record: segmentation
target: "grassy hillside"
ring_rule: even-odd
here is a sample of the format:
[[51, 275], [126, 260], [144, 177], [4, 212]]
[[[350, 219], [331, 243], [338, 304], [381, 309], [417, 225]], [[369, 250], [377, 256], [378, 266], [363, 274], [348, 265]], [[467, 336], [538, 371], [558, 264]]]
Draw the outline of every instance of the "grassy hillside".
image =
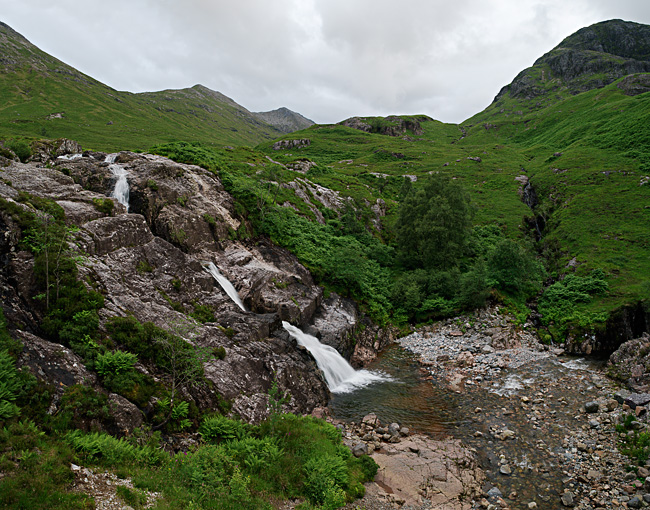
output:
[[77, 140], [86, 148], [109, 151], [126, 149], [143, 150], [156, 143], [179, 140], [196, 140], [208, 143], [240, 145], [252, 145], [277, 136], [282, 133], [222, 94], [198, 85], [188, 89], [135, 94], [117, 91], [89, 77], [38, 49], [6, 25], [0, 24], [0, 92], [0, 139], [12, 137], [51, 138], [67, 137]]
[[[5, 52], [0, 75], [0, 93], [6, 100], [0, 107], [0, 137], [76, 138], [86, 147], [103, 150], [149, 149], [182, 161], [198, 163], [219, 173], [229, 191], [238, 199], [239, 213], [248, 218], [248, 229], [233, 235], [266, 234], [296, 253], [324, 285], [357, 298], [380, 321], [426, 320], [470, 305], [459, 296], [460, 276], [482, 275], [481, 264], [487, 264], [480, 286], [497, 289], [497, 297], [523, 302], [536, 286], [522, 293], [498, 280], [494, 248], [505, 239], [516, 240], [530, 256], [534, 251], [546, 270], [548, 286], [570, 272], [586, 279], [596, 269], [609, 287], [598, 295], [584, 294], [568, 306], [566, 324], [545, 322], [557, 340], [563, 340], [572, 326], [593, 329], [619, 307], [650, 298], [649, 216], [650, 132], [650, 75], [637, 71], [648, 68], [647, 26], [615, 20], [586, 28], [567, 38], [501, 90], [492, 105], [460, 125], [442, 123], [422, 115], [349, 119], [338, 125], [318, 125], [274, 139], [280, 133], [220, 93], [198, 86], [189, 89], [141, 94], [119, 93], [45, 54], [7, 27], [0, 25], [0, 41]], [[473, 212], [466, 251], [455, 263], [455, 268], [413, 268], [405, 257], [400, 234], [404, 219], [404, 200], [422, 191], [430, 175], [446, 177], [466, 190]], [[441, 288], [441, 274], [456, 284], [454, 292]], [[253, 149], [240, 146], [260, 144]]]

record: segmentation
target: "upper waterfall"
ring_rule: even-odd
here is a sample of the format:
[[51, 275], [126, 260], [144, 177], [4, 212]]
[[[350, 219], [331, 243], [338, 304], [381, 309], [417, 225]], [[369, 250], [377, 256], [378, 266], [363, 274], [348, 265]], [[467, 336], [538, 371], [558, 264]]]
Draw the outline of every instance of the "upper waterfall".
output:
[[346, 393], [378, 381], [385, 381], [390, 380], [389, 376], [365, 370], [355, 370], [341, 355], [337, 350], [330, 346], [322, 344], [316, 337], [305, 333], [300, 329], [283, 320], [283, 328], [301, 345], [309, 350], [323, 373], [330, 391], [334, 393]]
[[129, 210], [129, 184], [127, 178], [128, 172], [120, 165], [115, 163], [115, 160], [118, 154], [110, 154], [105, 157], [105, 162], [109, 163], [109, 168], [113, 175], [117, 177], [117, 180], [113, 191], [111, 197], [116, 198], [118, 202], [125, 206], [127, 211]]
[[235, 288], [225, 276], [224, 277], [214, 263], [210, 262], [205, 262], [204, 267], [214, 278], [228, 295], [239, 307], [243, 311], [247, 311]]

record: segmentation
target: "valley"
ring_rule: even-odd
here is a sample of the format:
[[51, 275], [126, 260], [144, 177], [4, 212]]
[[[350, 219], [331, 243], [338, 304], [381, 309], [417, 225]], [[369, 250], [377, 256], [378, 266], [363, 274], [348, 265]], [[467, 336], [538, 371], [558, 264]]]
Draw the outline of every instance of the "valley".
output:
[[9, 27], [0, 23], [0, 294], [0, 505], [9, 508], [325, 508], [406, 509], [645, 508], [650, 502], [648, 406], [650, 402], [650, 96], [647, 26], [613, 19], [577, 31], [501, 90], [488, 108], [460, 124], [445, 124], [422, 114], [353, 118], [321, 126], [288, 109], [254, 114], [222, 94], [202, 87], [137, 94], [115, 91], [38, 49]]

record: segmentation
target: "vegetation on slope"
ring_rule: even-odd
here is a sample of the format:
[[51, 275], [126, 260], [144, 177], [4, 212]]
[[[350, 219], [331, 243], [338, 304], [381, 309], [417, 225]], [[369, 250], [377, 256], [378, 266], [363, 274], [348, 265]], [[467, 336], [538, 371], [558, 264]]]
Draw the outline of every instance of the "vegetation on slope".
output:
[[91, 78], [40, 50], [6, 25], [0, 23], [0, 46], [3, 56], [0, 72], [0, 95], [3, 99], [0, 109], [0, 138], [56, 138], [65, 137], [76, 140], [89, 149], [109, 151], [124, 150], [143, 150], [155, 143], [187, 139], [236, 145], [253, 144], [279, 136], [281, 132], [225, 96], [200, 85], [185, 89], [136, 94], [117, 91]]

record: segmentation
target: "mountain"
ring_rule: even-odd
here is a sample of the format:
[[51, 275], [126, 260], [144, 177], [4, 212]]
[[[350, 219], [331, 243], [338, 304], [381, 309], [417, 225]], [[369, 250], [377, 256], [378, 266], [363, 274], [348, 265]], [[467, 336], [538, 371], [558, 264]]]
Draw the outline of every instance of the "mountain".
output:
[[311, 120], [306, 118], [300, 114], [292, 111], [284, 107], [278, 109], [266, 112], [256, 112], [255, 115], [263, 121], [275, 127], [283, 133], [289, 133], [310, 127], [310, 126], [316, 124]]
[[[0, 23], [0, 96], [4, 99], [0, 108], [0, 138], [20, 136], [46, 138], [68, 137], [77, 140], [85, 147], [98, 150], [145, 149], [157, 143], [175, 140], [193, 140], [220, 145], [254, 145], [264, 140], [271, 139], [289, 131], [292, 126], [304, 127], [312, 122], [288, 110], [272, 115], [252, 113], [226, 96], [200, 85], [184, 89], [142, 93], [118, 92], [42, 51], [5, 24]], [[265, 120], [266, 116], [279, 123], [283, 129], [277, 128]]]

